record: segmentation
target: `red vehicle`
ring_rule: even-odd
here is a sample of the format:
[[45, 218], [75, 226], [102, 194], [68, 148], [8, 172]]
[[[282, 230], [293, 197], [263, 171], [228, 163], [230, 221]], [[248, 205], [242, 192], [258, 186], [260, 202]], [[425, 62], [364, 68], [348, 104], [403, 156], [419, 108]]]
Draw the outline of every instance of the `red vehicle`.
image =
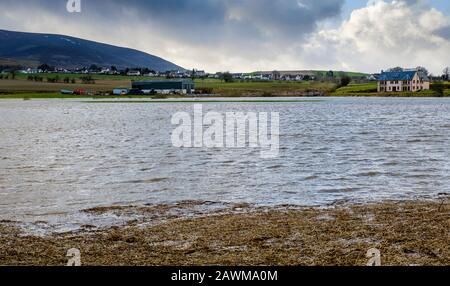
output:
[[82, 89], [77, 89], [72, 93], [75, 95], [86, 95], [86, 90]]

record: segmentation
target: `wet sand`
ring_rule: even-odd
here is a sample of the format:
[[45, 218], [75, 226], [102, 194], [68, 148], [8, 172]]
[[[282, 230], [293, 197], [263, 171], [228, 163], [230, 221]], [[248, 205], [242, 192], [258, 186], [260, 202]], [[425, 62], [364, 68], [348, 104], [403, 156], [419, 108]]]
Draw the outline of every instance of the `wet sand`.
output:
[[25, 235], [15, 222], [0, 221], [0, 265], [39, 265], [62, 266], [67, 264], [66, 252], [72, 248], [79, 248], [83, 265], [108, 266], [148, 266], [153, 265], [166, 266], [217, 265], [237, 266], [270, 265], [302, 265], [309, 266], [320, 265], [365, 266], [368, 261], [366, 254], [370, 248], [380, 249], [382, 265], [407, 266], [411, 265], [450, 266], [450, 198], [445, 196], [435, 201], [409, 202], [386, 202], [381, 204], [359, 205], [337, 205], [327, 208], [302, 208], [291, 206], [283, 206], [275, 208], [257, 208], [247, 205], [231, 205], [212, 211], [204, 212], [201, 202], [185, 202], [175, 206], [123, 207], [99, 208], [85, 211], [93, 215], [112, 213], [119, 216], [135, 213], [137, 218], [124, 225], [101, 230], [87, 224], [80, 231], [43, 237]]

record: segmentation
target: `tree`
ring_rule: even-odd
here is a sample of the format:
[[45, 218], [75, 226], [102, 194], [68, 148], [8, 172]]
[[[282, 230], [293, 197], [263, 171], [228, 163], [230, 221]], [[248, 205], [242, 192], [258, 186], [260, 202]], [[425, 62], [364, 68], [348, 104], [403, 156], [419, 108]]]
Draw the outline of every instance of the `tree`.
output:
[[351, 81], [351, 78], [349, 76], [345, 75], [346, 76], [341, 77], [340, 83], [340, 87], [344, 87], [349, 85]]
[[45, 63], [43, 64], [39, 66], [38, 65], [38, 69], [44, 71], [42, 72], [47, 72], [55, 69], [53, 68], [55, 67], [52, 67], [49, 65]]
[[101, 71], [101, 67], [100, 69], [97, 65], [94, 64], [90, 66], [89, 70], [95, 72]]
[[421, 72], [424, 74], [428, 76], [429, 74], [428, 70], [424, 67], [419, 66], [419, 67], [416, 68], [416, 71]]
[[227, 83], [229, 83], [233, 81], [233, 77], [231, 73], [227, 72], [224, 72], [222, 76], [224, 81]]
[[450, 67], [446, 67], [443, 71], [443, 80], [448, 80], [446, 81], [450, 80]]
[[436, 83], [432, 85], [431, 88], [435, 93], [436, 91], [437, 96], [442, 97], [444, 96], [444, 93], [445, 85], [441, 83]]
[[401, 67], [396, 67], [388, 69], [388, 72], [402, 72], [404, 69]]

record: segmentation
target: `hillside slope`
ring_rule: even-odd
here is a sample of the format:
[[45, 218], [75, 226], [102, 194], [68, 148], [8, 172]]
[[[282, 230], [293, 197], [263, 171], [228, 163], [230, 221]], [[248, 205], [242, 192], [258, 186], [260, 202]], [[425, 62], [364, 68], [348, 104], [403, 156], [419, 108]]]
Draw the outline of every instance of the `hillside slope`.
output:
[[176, 65], [159, 57], [135, 50], [81, 39], [62, 35], [29, 33], [0, 30], [0, 58], [21, 61], [29, 61], [43, 63], [63, 68], [73, 68], [89, 66], [93, 64], [104, 67], [115, 66], [119, 68], [132, 67], [147, 67], [156, 71], [179, 70], [184, 69]]

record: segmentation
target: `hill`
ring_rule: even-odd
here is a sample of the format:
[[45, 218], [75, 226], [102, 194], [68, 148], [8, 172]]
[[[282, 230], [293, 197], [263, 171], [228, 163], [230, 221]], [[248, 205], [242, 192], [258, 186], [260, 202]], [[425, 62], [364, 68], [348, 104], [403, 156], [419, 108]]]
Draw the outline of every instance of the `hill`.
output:
[[119, 47], [102, 43], [61, 35], [17, 32], [0, 30], [0, 58], [8, 62], [30, 62], [43, 64], [43, 63], [62, 68], [75, 68], [88, 67], [93, 64], [105, 67], [115, 66], [119, 68], [134, 67], [146, 67], [157, 71], [180, 70], [184, 69], [174, 64], [159, 57], [136, 50], [132, 49]]

